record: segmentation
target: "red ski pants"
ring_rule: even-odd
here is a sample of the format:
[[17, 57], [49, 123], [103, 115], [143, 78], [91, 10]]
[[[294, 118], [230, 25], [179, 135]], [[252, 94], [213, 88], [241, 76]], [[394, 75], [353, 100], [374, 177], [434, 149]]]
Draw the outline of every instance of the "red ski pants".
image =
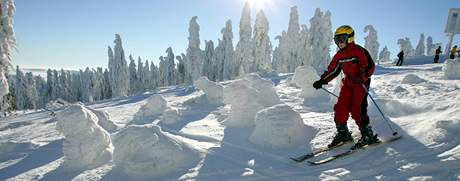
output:
[[337, 102], [334, 107], [335, 115], [335, 121], [336, 125], [346, 125], [351, 112], [351, 116], [355, 121], [359, 128], [360, 128], [369, 124], [369, 117], [367, 113], [367, 109], [368, 105], [367, 100], [367, 93], [363, 86], [366, 86], [367, 91], [369, 89], [370, 79], [366, 83], [362, 84], [360, 83], [356, 84], [351, 82], [352, 81], [344, 80], [342, 81], [342, 85], [339, 93], [339, 97]]

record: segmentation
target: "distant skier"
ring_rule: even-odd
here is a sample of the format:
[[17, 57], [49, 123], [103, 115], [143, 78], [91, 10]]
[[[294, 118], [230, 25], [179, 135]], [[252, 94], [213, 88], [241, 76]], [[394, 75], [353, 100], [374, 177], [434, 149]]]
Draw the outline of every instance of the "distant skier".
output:
[[369, 118], [367, 112], [367, 91], [369, 88], [371, 79], [370, 78], [373, 73], [375, 68], [375, 64], [367, 50], [360, 46], [354, 43], [354, 30], [348, 25], [341, 26], [335, 31], [334, 40], [339, 49], [328, 66], [328, 70], [324, 72], [319, 80], [314, 82], [313, 87], [319, 89], [339, 75], [342, 70], [344, 76], [340, 90], [338, 100], [334, 107], [335, 114], [334, 119], [337, 128], [337, 132], [333, 140], [327, 147], [335, 147], [343, 144], [347, 142], [353, 141], [351, 134], [347, 127], [347, 122], [350, 112], [353, 119], [354, 119], [360, 130], [361, 134], [361, 138], [351, 149], [356, 149], [371, 144], [380, 142], [377, 136], [373, 132], [371, 127], [369, 124]]
[[396, 66], [402, 66], [404, 59], [404, 52], [402, 49], [397, 55], [398, 59], [398, 63], [397, 61]]
[[450, 59], [454, 59], [455, 58], [455, 54], [457, 50], [457, 45], [456, 45], [453, 47], [452, 48], [450, 52]]
[[434, 63], [438, 63], [439, 61], [439, 55], [443, 52], [441, 50], [441, 46], [438, 46], [438, 47], [435, 51]]

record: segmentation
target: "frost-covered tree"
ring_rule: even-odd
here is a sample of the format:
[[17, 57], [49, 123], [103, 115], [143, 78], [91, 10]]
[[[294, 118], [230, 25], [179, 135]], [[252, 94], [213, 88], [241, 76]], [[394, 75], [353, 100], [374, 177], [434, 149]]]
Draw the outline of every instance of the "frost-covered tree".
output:
[[166, 54], [165, 61], [167, 62], [166, 73], [166, 82], [168, 86], [177, 84], [176, 83], [176, 78], [175, 69], [176, 65], [174, 59], [175, 57], [173, 51], [171, 47], [169, 47], [166, 51], [167, 56]]
[[257, 71], [266, 73], [272, 71], [271, 62], [272, 46], [268, 35], [269, 29], [269, 25], [268, 21], [263, 12], [264, 11], [259, 11], [256, 16], [256, 20], [254, 30], [254, 36], [253, 41], [255, 44], [254, 53], [255, 67]]
[[433, 43], [433, 40], [431, 36], [428, 36], [427, 39], [426, 54], [427, 56], [431, 56], [434, 55], [436, 47]]
[[314, 16], [310, 20], [311, 27], [310, 28], [310, 35], [312, 51], [312, 66], [319, 72], [323, 72], [326, 68], [327, 64], [331, 61], [330, 52], [330, 47], [333, 37], [332, 27], [331, 20], [331, 14], [328, 10], [325, 14], [318, 8], [317, 8]]
[[236, 63], [234, 47], [233, 46], [233, 42], [232, 21], [227, 19], [225, 26], [221, 31], [222, 35], [222, 40], [220, 38], [217, 46], [214, 51], [213, 66], [216, 71], [214, 77], [215, 78], [209, 78], [214, 81], [216, 80], [220, 81], [227, 80], [234, 78], [238, 75], [238, 68], [240, 65]]
[[200, 39], [199, 35], [200, 27], [197, 22], [197, 17], [195, 16], [190, 20], [189, 31], [189, 38], [188, 36], [189, 44], [187, 50], [187, 59], [186, 73], [187, 71], [186, 82], [187, 84], [191, 84], [200, 77], [201, 77], [202, 73], [203, 56], [203, 52], [200, 48]]
[[144, 64], [144, 68], [143, 71], [144, 75], [142, 77], [143, 90], [146, 91], [152, 88], [157, 80], [153, 80], [152, 74], [151, 72], [150, 65], [148, 60], [146, 60]]
[[152, 62], [150, 62], [150, 71], [148, 77], [150, 84], [150, 85], [149, 89], [153, 89], [161, 85], [159, 83], [160, 78], [160, 74], [159, 67], [158, 67]]
[[135, 61], [132, 56], [133, 55], [129, 55], [130, 62], [129, 65], [129, 79], [130, 89], [129, 94], [131, 95], [137, 92], [138, 90], [137, 84], [138, 82], [136, 66]]
[[369, 52], [371, 56], [374, 60], [377, 59], [379, 51], [379, 47], [377, 31], [375, 29], [372, 25], [366, 25], [364, 29], [364, 33], [368, 33], [368, 35], [364, 38], [365, 40], [365, 47]]
[[178, 62], [177, 69], [178, 73], [177, 77], [178, 75], [178, 84], [182, 84], [184, 83], [186, 70], [185, 69], [186, 66], [185, 61], [186, 57], [185, 54], [182, 53], [181, 56], [176, 56], [176, 58]]
[[144, 71], [143, 63], [141, 57], [138, 57], [137, 72], [137, 76], [136, 74], [137, 79], [136, 82], [136, 86], [138, 91], [144, 91], [143, 78], [144, 80], [143, 76], [145, 75], [143, 71]]
[[299, 59], [301, 60], [300, 64], [301, 66], [306, 65], [311, 65], [312, 63], [312, 49], [310, 41], [310, 33], [308, 27], [305, 25], [301, 25], [302, 28], [300, 32], [299, 53]]
[[415, 55], [414, 54], [415, 50], [414, 50], [409, 38], [407, 37], [403, 38], [405, 39], [398, 39], [398, 44], [399, 44], [402, 51], [404, 51], [404, 56], [406, 57]]
[[87, 67], [84, 72], [80, 70], [80, 74], [82, 81], [82, 97], [81, 101], [84, 102], [90, 102], [94, 101], [93, 97], [92, 96], [92, 76], [92, 71]]
[[112, 51], [110, 47], [109, 48], [109, 67], [112, 91], [112, 97], [119, 97], [128, 95], [129, 89], [129, 76], [127, 63], [125, 57], [124, 51], [122, 46], [122, 42], [121, 38], [119, 34], [115, 34], [114, 46], [114, 50], [113, 54]]
[[274, 65], [278, 68], [276, 68], [278, 72], [294, 72], [295, 68], [301, 64], [302, 60], [300, 56], [301, 51], [302, 39], [301, 41], [299, 18], [298, 11], [296, 6], [291, 8], [290, 14], [290, 18], [287, 32], [283, 31], [281, 35], [276, 37], [275, 39], [279, 40], [279, 46], [274, 53], [273, 57]]
[[45, 79], [39, 75], [34, 77], [36, 87], [35, 85], [35, 87], [37, 94], [37, 102], [36, 104], [37, 108], [41, 108], [45, 107], [47, 99], [46, 93], [47, 91], [47, 84]]
[[424, 56], [425, 54], [425, 37], [423, 33], [420, 36], [420, 38], [415, 51], [415, 56]]
[[11, 66], [11, 56], [12, 52], [16, 45], [16, 41], [15, 34], [13, 26], [13, 19], [15, 11], [14, 0], [1, 0], [0, 3], [0, 102], [2, 102], [3, 97], [9, 93], [9, 87], [8, 82], [5, 75], [7, 74]]
[[203, 66], [202, 71], [203, 69], [203, 76], [206, 76], [207, 78], [212, 80], [212, 78], [217, 70], [216, 70], [212, 67], [213, 63], [214, 56], [214, 44], [212, 40], [208, 40], [210, 41], [205, 41], [204, 59]]
[[242, 12], [239, 28], [240, 28], [239, 35], [239, 40], [236, 46], [235, 53], [235, 65], [240, 65], [230, 74], [230, 80], [241, 74], [255, 72], [254, 51], [254, 45], [252, 42], [252, 37], [251, 16], [251, 12], [249, 2], [246, 2]]
[[27, 82], [23, 72], [19, 69], [19, 66], [17, 66], [16, 69], [16, 76], [14, 84], [15, 86], [16, 107], [18, 110], [26, 109], [28, 99], [27, 90]]
[[31, 109], [37, 109], [38, 97], [35, 80], [33, 75], [31, 72], [27, 72], [25, 75], [26, 89], [26, 107], [24, 108]]
[[112, 93], [110, 81], [110, 73], [108, 69], [105, 69], [104, 72], [103, 84], [101, 85], [103, 85], [102, 90], [103, 90], [102, 93], [103, 93], [102, 97], [105, 99], [113, 98], [112, 97]]
[[94, 71], [93, 69], [93, 74], [91, 82], [93, 83], [92, 90], [93, 99], [96, 101], [98, 100], [102, 100], [103, 85], [103, 69], [100, 67], [96, 67], [98, 68]]
[[379, 55], [379, 58], [377, 62], [379, 65], [381, 61], [383, 62], [390, 61], [390, 56], [391, 54], [386, 45], [382, 50]]

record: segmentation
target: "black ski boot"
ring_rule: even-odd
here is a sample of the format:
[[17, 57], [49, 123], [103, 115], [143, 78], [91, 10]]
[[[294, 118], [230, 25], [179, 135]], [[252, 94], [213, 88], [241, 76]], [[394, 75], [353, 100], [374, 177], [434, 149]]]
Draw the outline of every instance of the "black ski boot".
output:
[[337, 125], [337, 133], [334, 138], [332, 142], [332, 143], [329, 144], [328, 147], [331, 148], [341, 145], [348, 142], [353, 141], [353, 139], [350, 132], [349, 131], [347, 127], [347, 125]]
[[350, 148], [353, 150], [360, 148], [364, 146], [373, 144], [382, 142], [378, 139], [378, 135], [373, 133], [372, 128], [370, 125], [368, 125], [361, 128], [360, 127], [361, 137], [357, 143], [353, 146]]

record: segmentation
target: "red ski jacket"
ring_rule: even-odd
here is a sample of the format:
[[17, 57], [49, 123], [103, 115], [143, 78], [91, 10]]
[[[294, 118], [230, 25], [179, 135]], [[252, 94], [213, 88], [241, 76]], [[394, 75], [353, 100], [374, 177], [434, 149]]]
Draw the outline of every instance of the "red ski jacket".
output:
[[371, 76], [374, 72], [375, 68], [375, 64], [370, 55], [368, 51], [364, 48], [354, 43], [349, 43], [346, 48], [337, 52], [334, 56], [326, 71], [322, 74], [321, 79], [325, 84], [329, 82], [339, 75], [339, 74], [343, 70], [345, 82], [350, 82], [356, 84], [361, 84], [367, 81]]

